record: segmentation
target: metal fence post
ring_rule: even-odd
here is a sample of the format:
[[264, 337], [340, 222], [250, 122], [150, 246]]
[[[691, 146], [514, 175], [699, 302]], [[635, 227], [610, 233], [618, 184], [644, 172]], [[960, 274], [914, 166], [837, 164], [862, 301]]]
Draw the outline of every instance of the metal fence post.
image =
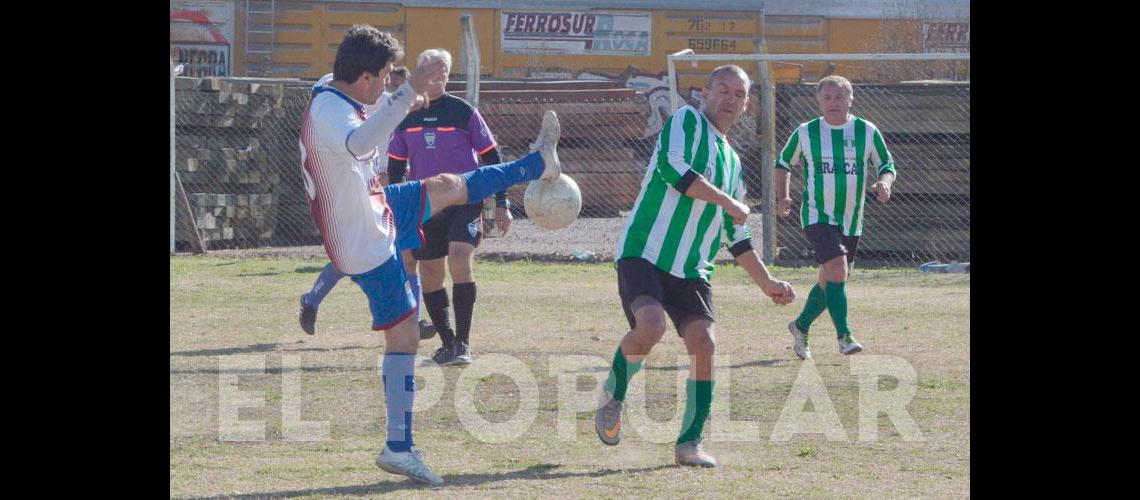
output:
[[175, 67], [172, 55], [170, 59], [170, 151], [170, 186], [169, 221], [170, 227], [169, 246], [171, 255], [175, 254], [175, 213], [176, 209], [175, 200], [176, 195], [175, 178], [175, 136], [176, 132], [175, 121]]
[[[764, 262], [771, 263], [776, 258], [777, 238], [775, 207], [774, 165], [775, 161], [775, 87], [768, 61], [759, 61], [760, 85], [760, 119], [758, 124], [760, 129], [761, 166], [762, 204], [762, 249], [761, 256]], [[759, 50], [762, 55], [767, 53], [766, 38], [761, 38]]]

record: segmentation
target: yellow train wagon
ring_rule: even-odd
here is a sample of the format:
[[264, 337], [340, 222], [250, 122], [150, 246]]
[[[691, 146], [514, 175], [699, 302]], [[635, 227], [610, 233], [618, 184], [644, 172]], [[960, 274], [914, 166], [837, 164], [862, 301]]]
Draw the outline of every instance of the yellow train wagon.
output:
[[[623, 80], [640, 89], [665, 85], [666, 55], [689, 47], [697, 53], [756, 54], [761, 39], [765, 39], [769, 53], [841, 53], [969, 51], [969, 2], [960, 0], [904, 6], [888, 1], [854, 0], [846, 2], [769, 0], [761, 1], [721, 0], [713, 11], [684, 0], [571, 1], [413, 0], [399, 2], [335, 1], [171, 0], [171, 57], [198, 58], [187, 67], [202, 68], [220, 76], [289, 77], [315, 79], [330, 71], [338, 42], [353, 23], [368, 23], [390, 32], [405, 43], [409, 66], [420, 51], [429, 48], [447, 48], [456, 58], [453, 75], [464, 71], [459, 18], [464, 13], [472, 14], [479, 47], [482, 77], [498, 79], [596, 79]], [[811, 82], [832, 71], [866, 83], [926, 78], [941, 73], [963, 73], [960, 67], [947, 68], [947, 63], [897, 63], [776, 63], [773, 68], [777, 83]], [[678, 77], [681, 89], [699, 88], [708, 72], [719, 63], [679, 64]], [[754, 73], [755, 64], [741, 64]]]

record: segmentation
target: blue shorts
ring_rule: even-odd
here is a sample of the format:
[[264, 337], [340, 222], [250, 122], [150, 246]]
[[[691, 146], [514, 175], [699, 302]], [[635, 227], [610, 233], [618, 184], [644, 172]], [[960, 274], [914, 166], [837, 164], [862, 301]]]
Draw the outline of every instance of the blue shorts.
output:
[[368, 299], [369, 307], [373, 318], [372, 331], [389, 330], [414, 313], [418, 304], [405, 271], [401, 255], [398, 252], [381, 265], [365, 273], [350, 276], [353, 281], [358, 284]]
[[401, 251], [421, 248], [424, 241], [422, 224], [429, 210], [426, 193], [420, 180], [385, 186], [385, 194], [396, 224], [396, 253], [379, 266], [362, 274], [350, 276], [362, 289], [369, 301], [369, 307], [373, 317], [372, 330], [376, 331], [391, 329], [414, 313], [418, 305], [418, 298], [414, 295], [404, 267]]
[[422, 228], [422, 224], [430, 214], [428, 206], [427, 192], [423, 187], [423, 182], [418, 180], [389, 185], [384, 188], [388, 204], [393, 214], [396, 224], [396, 246], [398, 251], [418, 249], [424, 244], [425, 240]]

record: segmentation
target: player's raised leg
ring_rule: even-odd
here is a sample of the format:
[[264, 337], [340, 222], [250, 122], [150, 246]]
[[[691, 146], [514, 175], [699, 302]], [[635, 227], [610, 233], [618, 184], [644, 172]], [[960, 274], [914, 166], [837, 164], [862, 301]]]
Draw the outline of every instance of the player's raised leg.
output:
[[530, 145], [531, 153], [515, 161], [481, 167], [461, 175], [442, 174], [422, 180], [427, 189], [430, 208], [429, 215], [433, 215], [451, 206], [474, 203], [519, 183], [541, 179], [546, 180], [557, 179], [561, 174], [557, 151], [557, 144], [560, 137], [560, 124], [556, 114], [552, 111], [547, 111], [543, 118], [542, 127], [535, 142]]
[[299, 321], [302, 329], [309, 335], [314, 335], [316, 318], [320, 304], [327, 295], [345, 275], [337, 271], [333, 263], [329, 261], [319, 274], [310, 291], [301, 296], [299, 316]]

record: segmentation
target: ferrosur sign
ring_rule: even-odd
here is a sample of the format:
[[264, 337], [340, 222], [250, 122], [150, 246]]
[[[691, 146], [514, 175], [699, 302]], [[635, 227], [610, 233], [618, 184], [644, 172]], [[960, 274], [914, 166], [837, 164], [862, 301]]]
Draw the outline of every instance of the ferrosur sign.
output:
[[531, 54], [535, 53], [581, 55], [611, 55], [646, 56], [651, 54], [651, 16], [647, 14], [629, 14], [586, 12], [535, 12], [505, 11], [501, 14], [501, 45], [505, 54]]

